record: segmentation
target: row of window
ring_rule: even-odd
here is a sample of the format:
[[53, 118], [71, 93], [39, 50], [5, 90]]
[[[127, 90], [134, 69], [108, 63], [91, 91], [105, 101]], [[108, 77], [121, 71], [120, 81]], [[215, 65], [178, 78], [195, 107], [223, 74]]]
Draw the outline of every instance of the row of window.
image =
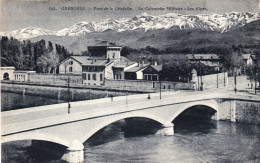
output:
[[[97, 74], [91, 74], [93, 75], [89, 74], [83, 73], [83, 78], [82, 76], [83, 80], [92, 80], [96, 81], [97, 79]], [[103, 74], [100, 74], [99, 77], [100, 77], [99, 80], [102, 81], [103, 81]]]
[[82, 69], [83, 67], [83, 71], [102, 71], [105, 69], [102, 67], [88, 66], [83, 66]]

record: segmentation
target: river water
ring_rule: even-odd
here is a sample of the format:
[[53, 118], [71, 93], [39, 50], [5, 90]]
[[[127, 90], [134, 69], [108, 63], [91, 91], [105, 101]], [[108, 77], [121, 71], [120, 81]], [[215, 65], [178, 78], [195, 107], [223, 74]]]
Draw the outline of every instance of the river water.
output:
[[[163, 136], [154, 134], [159, 128], [157, 123], [146, 119], [129, 119], [116, 122], [106, 127], [94, 135], [84, 143], [85, 148], [84, 152], [85, 156], [84, 162], [88, 163], [93, 162], [125, 162], [134, 163], [138, 162], [159, 163], [169, 163], [173, 162], [180, 163], [200, 163], [217, 162], [221, 163], [230, 162], [241, 162], [256, 163], [260, 162], [260, 126], [238, 123], [234, 123], [223, 121], [215, 121], [208, 119], [197, 119], [185, 120], [179, 119], [174, 121], [175, 127], [175, 136]], [[31, 141], [20, 141], [2, 144], [2, 162], [7, 163], [11, 163], [30, 162], [34, 163], [43, 162], [62, 163], [63, 161], [59, 159], [65, 149], [64, 147], [59, 147], [55, 144], [45, 145], [38, 145], [39, 150], [37, 150], [37, 145], [31, 145]], [[2, 93], [2, 100], [8, 97], [26, 98], [19, 94], [9, 93]], [[45, 98], [46, 102], [36, 105], [41, 105], [55, 103], [55, 101]], [[25, 104], [32, 106], [32, 102], [26, 102], [21, 106], [26, 107]], [[36, 96], [31, 99], [35, 101]], [[18, 108], [17, 104], [13, 107]], [[32, 98], [28, 96], [27, 99]], [[4, 107], [2, 103], [2, 109]]]

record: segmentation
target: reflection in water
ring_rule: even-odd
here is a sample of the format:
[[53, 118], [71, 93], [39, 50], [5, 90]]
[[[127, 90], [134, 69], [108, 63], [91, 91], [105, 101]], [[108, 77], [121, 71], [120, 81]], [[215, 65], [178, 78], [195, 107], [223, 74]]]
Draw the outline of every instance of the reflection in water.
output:
[[[194, 108], [179, 116], [174, 122], [175, 136], [165, 136], [155, 135], [156, 131], [160, 128], [160, 124], [151, 120], [136, 118], [132, 118], [118, 121], [102, 129], [84, 143], [85, 149], [85, 158], [84, 162], [140, 162], [162, 163], [177, 162], [181, 163], [220, 162], [259, 162], [260, 158], [260, 126], [245, 124], [225, 122], [226, 121], [215, 121], [205, 118], [194, 116], [198, 118], [191, 117], [195, 114]], [[7, 143], [2, 145], [2, 163], [19, 163], [23, 162], [34, 163], [64, 163], [59, 159], [66, 148], [55, 144], [37, 141], [32, 144], [31, 141], [19, 141]], [[15, 105], [24, 106], [25, 101], [22, 100], [9, 107], [16, 107]], [[210, 111], [202, 109], [201, 109], [207, 116]]]

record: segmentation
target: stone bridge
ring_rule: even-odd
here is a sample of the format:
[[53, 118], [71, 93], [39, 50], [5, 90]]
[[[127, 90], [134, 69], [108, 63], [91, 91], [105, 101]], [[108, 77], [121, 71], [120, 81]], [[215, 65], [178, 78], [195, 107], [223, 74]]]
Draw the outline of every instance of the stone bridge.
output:
[[192, 92], [192, 96], [188, 94], [182, 95], [176, 92], [174, 93], [162, 93], [162, 100], [158, 94], [159, 93], [150, 94], [148, 99], [148, 94], [144, 94], [101, 99], [76, 102], [71, 102], [71, 111], [68, 115], [68, 108], [66, 103], [29, 108], [2, 112], [2, 132], [1, 134], [3, 143], [8, 142], [22, 140], [40, 140], [52, 142], [63, 145], [67, 147], [67, 152], [63, 155], [62, 159], [68, 162], [80, 162], [84, 160], [83, 148], [84, 149], [83, 143], [98, 131], [110, 124], [119, 120], [134, 117], [141, 117], [150, 119], [158, 122], [163, 125], [161, 131], [159, 132], [169, 136], [174, 134], [174, 125], [172, 122], [176, 117], [189, 108], [196, 108], [192, 106], [205, 106], [216, 111], [215, 115], [213, 116], [216, 120], [225, 119], [236, 121], [236, 100], [245, 100], [260, 101], [259, 99], [247, 96], [231, 94], [207, 93], [208, 92], [200, 93]]

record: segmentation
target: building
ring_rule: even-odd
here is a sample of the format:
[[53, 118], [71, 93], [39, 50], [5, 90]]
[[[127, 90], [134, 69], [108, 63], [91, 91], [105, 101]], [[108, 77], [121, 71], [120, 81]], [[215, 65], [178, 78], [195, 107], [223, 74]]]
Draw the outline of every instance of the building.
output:
[[244, 64], [248, 66], [253, 64], [253, 61], [254, 59], [252, 54], [242, 54]]
[[82, 74], [82, 79], [83, 79], [82, 83], [88, 85], [104, 85], [105, 79], [124, 79], [124, 75], [122, 72], [129, 66], [133, 65], [134, 63], [124, 57], [121, 57], [121, 51], [122, 47], [116, 46], [109, 44], [105, 44], [107, 45], [88, 46], [88, 50], [89, 56], [72, 56], [66, 59], [60, 63], [59, 68], [59, 74]]
[[253, 65], [254, 58], [252, 54], [242, 54], [243, 61], [244, 65], [240, 67], [239, 71], [238, 69], [239, 73], [244, 74], [246, 73], [246, 67], [252, 65]]
[[60, 63], [59, 68], [59, 74], [82, 74], [82, 83], [88, 85], [104, 85], [106, 80], [159, 80], [159, 71], [161, 70], [162, 66], [146, 64], [143, 63], [141, 64], [132, 61], [125, 57], [121, 56], [122, 47], [106, 44], [107, 45], [89, 46], [88, 49], [89, 56], [71, 56]]
[[130, 69], [139, 65], [138, 64], [137, 62], [134, 62], [126, 58], [121, 56], [121, 57], [120, 61], [114, 63], [116, 64], [113, 65], [113, 69], [114, 79], [117, 80], [124, 80], [125, 78], [125, 72]]
[[82, 64], [82, 74], [83, 84], [92, 85], [104, 85], [105, 79], [113, 79], [113, 74], [112, 67], [114, 62], [110, 60], [106, 59], [107, 60], [101, 59], [96, 59], [92, 58], [94, 59], [90, 59]]
[[119, 61], [121, 57], [121, 53], [122, 47], [118, 46], [116, 46], [106, 43], [106, 45], [89, 46], [88, 47], [89, 56], [96, 58], [100, 58], [104, 59], [115, 60]]
[[0, 67], [1, 78], [0, 79], [3, 80], [14, 80], [14, 73], [15, 67]]
[[36, 71], [25, 71], [15, 70], [15, 67], [0, 67], [1, 76], [1, 80], [9, 80], [20, 81], [25, 82], [30, 81], [30, 74], [36, 74]]
[[88, 63], [90, 58], [89, 56], [70, 56], [70, 57], [62, 61], [59, 65], [59, 73], [62, 74], [82, 74], [82, 64]]
[[160, 79], [160, 72], [162, 69], [162, 65], [158, 65], [157, 64], [153, 65], [150, 65], [145, 69], [143, 71], [144, 80], [146, 80], [159, 81]]
[[143, 80], [144, 78], [143, 71], [151, 64], [138, 64], [138, 65], [131, 68], [125, 71], [125, 79], [128, 80]]
[[213, 67], [214, 67], [216, 71], [219, 71], [221, 66], [222, 66], [221, 61], [221, 59], [219, 55], [215, 54], [187, 54], [186, 56], [186, 60], [187, 59], [192, 63], [198, 63], [200, 62], [208, 66]]

